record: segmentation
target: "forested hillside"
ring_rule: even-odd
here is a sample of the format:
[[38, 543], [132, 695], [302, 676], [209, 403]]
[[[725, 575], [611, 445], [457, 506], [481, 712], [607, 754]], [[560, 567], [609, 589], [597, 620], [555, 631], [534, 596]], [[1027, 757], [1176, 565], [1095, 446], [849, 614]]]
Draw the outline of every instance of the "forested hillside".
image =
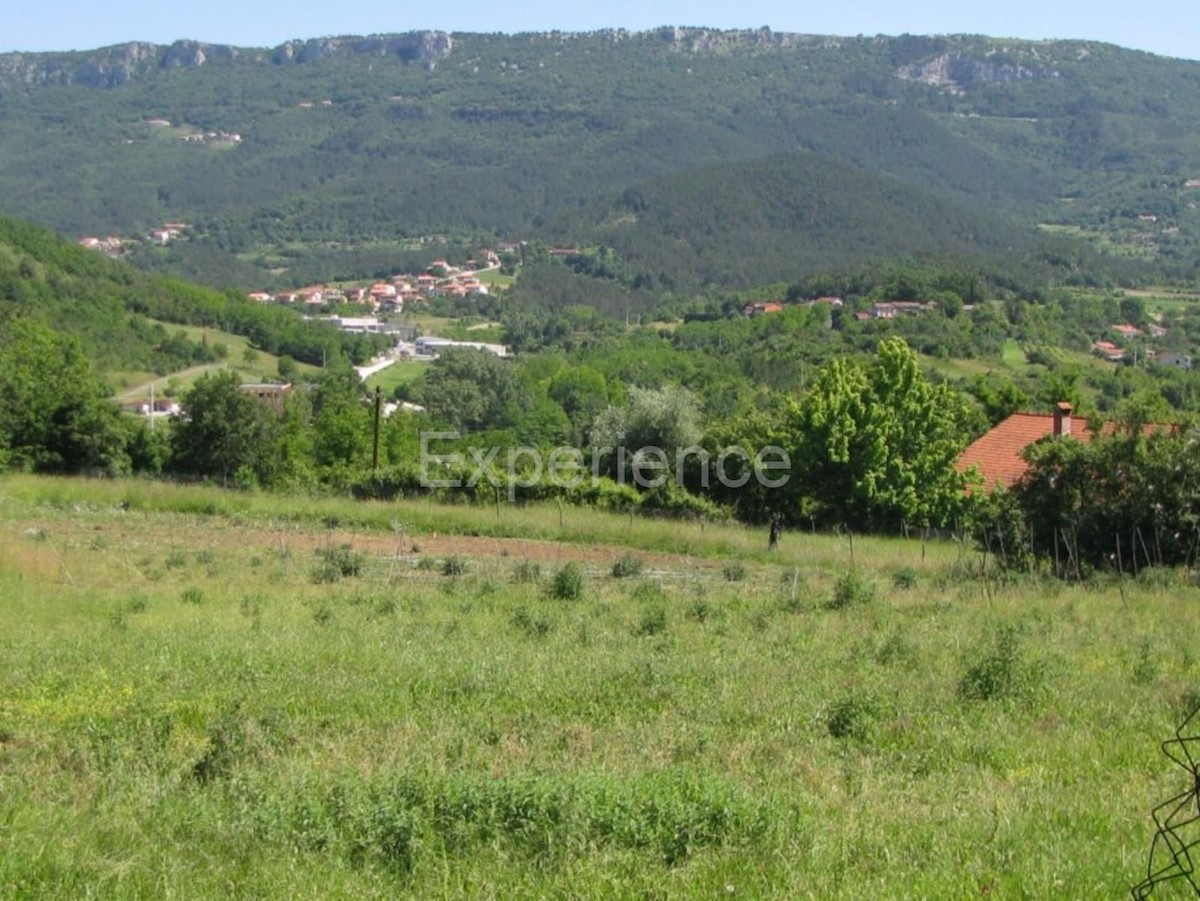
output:
[[[434, 235], [467, 243], [487, 238], [560, 240], [564, 221], [580, 242], [628, 241], [645, 247], [648, 275], [738, 282], [739, 272], [713, 257], [713, 214], [696, 215], [696, 187], [729, 178], [726, 196], [748, 179], [744, 205], [762, 205], [771, 184], [772, 209], [735, 211], [719, 228], [723, 248], [750, 248], [766, 270], [842, 261], [871, 249], [866, 233], [908, 234], [935, 251], [1007, 245], [1016, 228], [1040, 224], [1093, 242], [1103, 253], [1145, 260], [1166, 275], [1191, 275], [1200, 231], [1200, 65], [1083, 41], [1023, 42], [977, 37], [831, 37], [666, 28], [647, 33], [483, 35], [438, 33], [298, 42], [267, 51], [180, 42], [170, 47], [130, 44], [91, 53], [0, 55], [0, 209], [71, 234], [140, 234], [168, 220], [191, 224], [192, 243], [142, 251], [140, 263], [230, 285], [312, 276], [303, 263], [317, 252], [341, 275], [367, 275]], [[647, 229], [613, 227], [640, 197], [654, 202], [642, 221], [669, 229], [646, 245]], [[979, 220], [954, 211], [954, 235], [934, 224], [965, 203]]]
[[996, 255], [1030, 251], [1039, 243], [1034, 233], [987, 211], [891, 177], [878, 176], [809, 152], [796, 152], [754, 161], [711, 165], [684, 173], [665, 176], [625, 192], [615, 205], [601, 204], [595, 217], [578, 231], [615, 249], [635, 274], [665, 273], [666, 287], [703, 284], [750, 285], [786, 281], [812, 269], [921, 253], [952, 255], [987, 254]]
[[10, 328], [14, 320], [32, 320], [77, 339], [86, 356], [98, 370], [123, 369], [165, 373], [191, 365], [221, 360], [227, 350], [218, 345], [190, 339], [182, 331], [165, 328], [160, 322], [217, 327], [249, 337], [259, 348], [314, 363], [345, 357], [357, 360], [370, 355], [370, 345], [362, 337], [349, 337], [326, 326], [305, 322], [290, 310], [254, 304], [236, 293], [221, 293], [181, 281], [143, 274], [130, 266], [76, 246], [44, 228], [0, 216], [0, 328]]

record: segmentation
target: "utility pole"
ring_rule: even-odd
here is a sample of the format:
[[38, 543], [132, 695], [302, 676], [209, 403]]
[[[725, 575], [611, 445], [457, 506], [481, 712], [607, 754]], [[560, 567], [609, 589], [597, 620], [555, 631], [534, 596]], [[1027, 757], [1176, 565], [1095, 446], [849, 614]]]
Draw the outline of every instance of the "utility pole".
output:
[[378, 467], [380, 426], [381, 410], [382, 401], [381, 392], [381, 386], [377, 385], [375, 389], [374, 406], [373, 454], [372, 455], [372, 474], [375, 475]]

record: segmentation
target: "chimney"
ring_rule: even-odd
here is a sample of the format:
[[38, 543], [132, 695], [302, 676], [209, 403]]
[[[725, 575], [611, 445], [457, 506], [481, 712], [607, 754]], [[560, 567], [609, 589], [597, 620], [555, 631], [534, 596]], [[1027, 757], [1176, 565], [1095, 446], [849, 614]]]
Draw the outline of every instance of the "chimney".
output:
[[1063, 401], [1055, 405], [1053, 425], [1053, 434], [1056, 437], [1069, 436], [1072, 434], [1072, 424], [1071, 415], [1073, 407], [1069, 402]]

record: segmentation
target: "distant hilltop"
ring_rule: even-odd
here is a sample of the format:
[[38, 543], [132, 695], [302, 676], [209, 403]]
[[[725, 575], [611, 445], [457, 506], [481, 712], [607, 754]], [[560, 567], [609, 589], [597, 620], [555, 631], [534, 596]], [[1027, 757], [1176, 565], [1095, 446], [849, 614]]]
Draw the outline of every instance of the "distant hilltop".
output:
[[245, 48], [180, 39], [170, 45], [132, 42], [90, 51], [0, 54], [0, 84], [52, 85], [76, 85], [99, 88], [111, 88], [138, 81], [155, 72], [176, 69], [193, 69], [214, 61], [234, 61], [277, 64], [306, 63], [337, 55], [391, 57], [431, 67], [451, 53], [454, 41], [447, 32], [426, 31], [394, 35], [329, 37], [287, 42], [275, 48]]
[[791, 49], [835, 49], [848, 44], [890, 44], [900, 55], [919, 57], [896, 72], [903, 78], [944, 86], [1056, 76], [1046, 68], [1045, 51], [1057, 51], [1078, 59], [1086, 57], [1096, 42], [1070, 41], [997, 40], [980, 35], [844, 37], [773, 31], [769, 28], [738, 30], [667, 26], [647, 31], [614, 29], [586, 32], [549, 31], [514, 35], [480, 35], [430, 31], [363, 36], [336, 36], [286, 42], [274, 48], [249, 48], [180, 39], [169, 45], [133, 42], [87, 51], [0, 54], [0, 86], [75, 85], [98, 88], [111, 88], [134, 83], [161, 72], [196, 68], [215, 62], [266, 65], [304, 64], [333, 57], [392, 58], [431, 69], [451, 55], [457, 42], [468, 40], [565, 43], [590, 40], [612, 45], [638, 42], [652, 49], [699, 55], [776, 52]]

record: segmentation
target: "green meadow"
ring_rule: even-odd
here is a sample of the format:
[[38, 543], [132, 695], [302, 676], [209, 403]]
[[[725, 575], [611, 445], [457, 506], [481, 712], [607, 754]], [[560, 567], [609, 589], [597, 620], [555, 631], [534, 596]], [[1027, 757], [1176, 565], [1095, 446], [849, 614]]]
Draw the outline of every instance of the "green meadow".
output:
[[769, 553], [764, 529], [651, 520], [558, 506], [500, 508], [289, 498], [133, 481], [90, 481], [6, 476], [0, 487], [0, 896], [11, 898], [779, 897], [810, 898], [1120, 897], [1145, 875], [1154, 807], [1191, 785], [1159, 747], [1200, 698], [1200, 590], [1188, 574], [1150, 569], [1123, 581], [1057, 582], [1033, 573], [997, 574], [971, 546], [948, 539], [893, 539], [790, 533]]

